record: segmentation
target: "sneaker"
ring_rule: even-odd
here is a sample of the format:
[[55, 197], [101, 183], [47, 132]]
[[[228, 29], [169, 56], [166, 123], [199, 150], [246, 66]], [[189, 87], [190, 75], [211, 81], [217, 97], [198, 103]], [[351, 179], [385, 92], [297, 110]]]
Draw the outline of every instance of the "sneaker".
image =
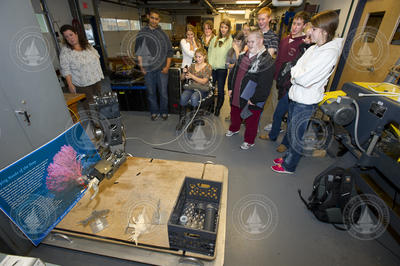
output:
[[159, 115], [160, 114], [152, 114], [151, 116], [151, 120], [154, 121], [158, 119]]
[[279, 164], [277, 165], [271, 166], [271, 169], [275, 172], [285, 174], [293, 174], [294, 172], [287, 171], [282, 167], [283, 166]]
[[269, 136], [269, 134], [262, 134], [264, 135], [259, 135], [259, 138], [263, 140], [271, 140]]
[[241, 149], [245, 150], [249, 149], [249, 148], [254, 146], [256, 144], [250, 144], [246, 142], [243, 142], [240, 147]]
[[276, 164], [281, 164], [279, 165], [283, 164], [284, 160], [282, 157], [281, 158], [277, 158], [273, 160], [273, 163]]
[[161, 116], [163, 120], [167, 120], [168, 118], [168, 114], [162, 114], [162, 116]]
[[283, 153], [287, 151], [287, 147], [285, 145], [281, 144], [277, 147], [276, 151], [280, 153]]
[[239, 133], [239, 131], [234, 132], [229, 130], [228, 130], [225, 135], [226, 137], [230, 137], [234, 135]]
[[[264, 127], [265, 132], [266, 131], [271, 131], [272, 129], [272, 123], [269, 124]], [[281, 128], [280, 131], [280, 133], [284, 132], [285, 130]]]
[[268, 124], [264, 127], [265, 132], [266, 131], [271, 131], [272, 127], [272, 123]]
[[327, 150], [314, 150], [312, 154], [312, 157], [325, 157], [327, 152], [325, 151]]

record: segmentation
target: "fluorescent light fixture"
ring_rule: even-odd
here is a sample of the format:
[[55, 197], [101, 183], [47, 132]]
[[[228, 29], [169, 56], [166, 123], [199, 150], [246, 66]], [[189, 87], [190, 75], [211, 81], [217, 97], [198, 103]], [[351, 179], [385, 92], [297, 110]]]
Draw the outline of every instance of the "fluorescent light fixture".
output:
[[224, 12], [231, 14], [245, 14], [245, 10], [227, 10]]
[[288, 1], [280, 0], [272, 0], [272, 5], [275, 6], [300, 6], [303, 2], [303, 0], [286, 0]]
[[236, 4], [258, 4], [262, 1], [236, 1]]
[[163, 1], [157, 0], [159, 1], [154, 0], [156, 1], [147, 1], [147, 4], [189, 4], [190, 2], [190, 0], [181, 0], [183, 1], [175, 0], [169, 0]]
[[219, 7], [215, 9], [222, 10], [225, 8], [223, 7]]

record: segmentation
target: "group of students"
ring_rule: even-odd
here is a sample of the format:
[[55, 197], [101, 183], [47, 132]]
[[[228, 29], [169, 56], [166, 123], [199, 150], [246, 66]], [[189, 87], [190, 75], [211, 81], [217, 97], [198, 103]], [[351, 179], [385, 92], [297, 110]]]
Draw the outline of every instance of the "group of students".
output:
[[[341, 51], [342, 39], [334, 37], [339, 21], [336, 11], [324, 11], [313, 16], [310, 21], [306, 12], [299, 12], [294, 17], [290, 34], [279, 42], [278, 36], [268, 27], [271, 17], [271, 10], [267, 7], [258, 10], [257, 18], [258, 30], [251, 30], [248, 25], [244, 25], [243, 30], [231, 36], [231, 22], [224, 18], [220, 23], [218, 33], [214, 36], [212, 21], [204, 22], [202, 37], [197, 40], [193, 26], [188, 25], [185, 38], [181, 42], [183, 57], [182, 66], [183, 70], [182, 79], [190, 80], [182, 93], [180, 103], [184, 107], [190, 101], [193, 106], [198, 106], [200, 97], [204, 97], [210, 88], [209, 83], [211, 76], [218, 93], [214, 114], [218, 116], [223, 105], [225, 96], [224, 89], [229, 69], [228, 88], [230, 103], [230, 126], [225, 135], [231, 137], [239, 132], [241, 124], [245, 121], [244, 141], [240, 147], [245, 150], [253, 146], [258, 132], [258, 127], [261, 115], [271, 106], [274, 113], [272, 125], [267, 127], [269, 134], [261, 135], [261, 139], [275, 141], [279, 135], [282, 118], [288, 112], [288, 127], [278, 151], [286, 154], [274, 160], [271, 169], [276, 172], [289, 174], [294, 173], [302, 153], [301, 142], [309, 121], [317, 105], [323, 98], [325, 86], [335, 67]], [[151, 10], [148, 16], [149, 24], [141, 29], [136, 38], [135, 49], [140, 69], [144, 75], [152, 121], [161, 116], [164, 120], [168, 119], [168, 74], [173, 54], [172, 46], [167, 34], [159, 27], [160, 17], [159, 11]], [[77, 91], [79, 85], [84, 88], [99, 87], [99, 80], [103, 77], [98, 59], [98, 54], [87, 42], [83, 42], [72, 27], [64, 27], [62, 32], [67, 44], [63, 49], [60, 56], [61, 67], [71, 92]], [[289, 72], [290, 79], [285, 81], [281, 76], [287, 77]], [[87, 80], [89, 75], [94, 80]], [[85, 66], [82, 70], [79, 65]]]
[[[305, 29], [308, 21], [307, 15], [303, 12], [297, 13], [293, 21], [290, 35], [281, 41], [276, 62], [276, 86], [279, 91], [279, 101], [274, 113], [272, 127], [268, 135], [260, 136], [264, 139], [275, 141], [279, 133], [282, 119], [286, 112], [288, 113], [288, 127], [281, 146], [286, 148], [277, 151], [285, 152], [284, 156], [273, 160], [274, 165], [270, 167], [274, 172], [289, 174], [294, 173], [302, 155], [303, 145], [303, 138], [309, 123], [311, 117], [319, 102], [323, 99], [326, 85], [330, 76], [334, 70], [342, 48], [342, 38], [335, 38], [335, 33], [339, 23], [338, 14], [334, 11], [324, 11], [312, 17], [310, 21], [310, 26], [305, 35], [301, 36], [298, 33], [300, 29]], [[281, 82], [279, 78], [285, 75], [283, 72], [288, 68], [290, 69], [290, 78], [289, 82]]]
[[[323, 11], [310, 19], [306, 12], [299, 12], [294, 16], [290, 34], [279, 42], [277, 35], [269, 28], [269, 22], [271, 18], [271, 9], [263, 8], [257, 14], [258, 30], [250, 29], [235, 33], [232, 38], [230, 34], [231, 25], [229, 20], [221, 20], [218, 35], [208, 39], [208, 56], [205, 49], [201, 48], [202, 42], [197, 41], [192, 27], [187, 27], [186, 38], [181, 41], [181, 45], [183, 52], [183, 68], [195, 57], [196, 63], [189, 68], [188, 74], [184, 74], [183, 78], [190, 78], [195, 82], [206, 84], [212, 74], [213, 81], [217, 83], [218, 97], [214, 115], [218, 116], [224, 101], [224, 89], [226, 77], [229, 69], [228, 90], [230, 102], [230, 126], [225, 135], [231, 137], [239, 132], [241, 124], [245, 123], [244, 141], [240, 147], [245, 150], [253, 147], [258, 131], [258, 127], [261, 115], [271, 107], [274, 113], [272, 124], [265, 126], [269, 134], [259, 135], [262, 140], [276, 141], [281, 131], [281, 123], [287, 112], [288, 127], [282, 142], [276, 151], [286, 154], [274, 160], [271, 168], [274, 172], [289, 174], [294, 173], [301, 157], [302, 151], [302, 140], [310, 119], [318, 103], [322, 100], [327, 82], [334, 69], [340, 54], [342, 45], [342, 39], [334, 37], [339, 22], [337, 13], [333, 11]], [[188, 88], [182, 95], [181, 105], [185, 106], [188, 102], [188, 94], [192, 95], [191, 104], [197, 107], [199, 98], [193, 88]], [[209, 73], [200, 80], [192, 77], [202, 64]], [[200, 54], [200, 63], [197, 59]], [[209, 28], [210, 23], [206, 24]]]

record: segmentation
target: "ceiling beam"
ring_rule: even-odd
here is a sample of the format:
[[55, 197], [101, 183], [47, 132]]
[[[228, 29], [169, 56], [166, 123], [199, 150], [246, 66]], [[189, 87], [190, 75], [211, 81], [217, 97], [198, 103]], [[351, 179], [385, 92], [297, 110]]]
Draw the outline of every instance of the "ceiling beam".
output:
[[206, 6], [213, 14], [218, 14], [218, 12], [213, 4], [209, 2], [211, 1], [208, 0], [201, 0], [201, 1], [205, 7]]

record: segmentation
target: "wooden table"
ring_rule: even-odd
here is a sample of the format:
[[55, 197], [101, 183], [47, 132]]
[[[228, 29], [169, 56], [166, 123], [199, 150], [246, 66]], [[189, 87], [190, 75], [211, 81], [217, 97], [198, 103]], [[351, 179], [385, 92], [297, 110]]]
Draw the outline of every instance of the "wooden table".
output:
[[[222, 182], [222, 188], [216, 248], [214, 257], [194, 253], [186, 252], [186, 256], [194, 257], [205, 261], [205, 265], [223, 265], [225, 244], [228, 174], [226, 166], [188, 162], [162, 160], [146, 158], [128, 158], [127, 160], [110, 180], [105, 179], [100, 185], [99, 193], [94, 200], [90, 200], [91, 192], [87, 192], [74, 208], [63, 219], [46, 239], [43, 243], [114, 257], [159, 265], [176, 265], [179, 259], [182, 258], [183, 252], [169, 249], [169, 245], [167, 225], [170, 214], [176, 201], [185, 176]], [[150, 211], [149, 204], [155, 206], [160, 199], [160, 225], [154, 225], [149, 232], [139, 237], [139, 244], [136, 249], [135, 244], [129, 240], [129, 234], [125, 234], [130, 210], [136, 205], [148, 205], [146, 208]], [[105, 208], [110, 210], [107, 220], [109, 224], [107, 228], [94, 235], [90, 227], [77, 223], [86, 218], [95, 210], [104, 210]], [[74, 240], [70, 243], [53, 235], [60, 234]], [[151, 212], [145, 214], [151, 216]], [[140, 255], [140, 251], [145, 253]]]
[[78, 109], [78, 102], [86, 98], [86, 94], [80, 93], [75, 93], [77, 94], [71, 93], [64, 93], [64, 97], [67, 105], [70, 110], [69, 110], [73, 121], [74, 123], [78, 122], [79, 118]]

